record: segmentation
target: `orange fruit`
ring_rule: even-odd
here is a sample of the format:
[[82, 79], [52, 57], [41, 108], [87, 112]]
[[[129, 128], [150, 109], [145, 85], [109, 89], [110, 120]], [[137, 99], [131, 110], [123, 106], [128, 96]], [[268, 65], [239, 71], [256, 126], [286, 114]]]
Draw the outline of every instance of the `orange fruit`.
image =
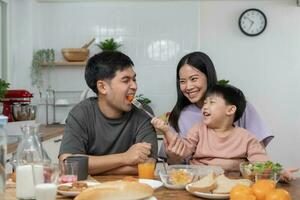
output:
[[238, 184], [232, 188], [230, 192], [230, 199], [244, 199], [245, 196], [249, 195], [253, 195], [253, 193], [250, 187], [244, 185]]
[[265, 200], [290, 200], [292, 199], [289, 193], [290, 192], [285, 191], [287, 190], [281, 189], [274, 189], [276, 190], [272, 190], [268, 195], [267, 193]]
[[230, 196], [230, 200], [256, 200], [256, 197], [254, 195], [250, 194], [240, 194], [240, 195], [234, 198], [231, 198]]
[[266, 195], [271, 192], [271, 191], [275, 189], [276, 183], [274, 181], [265, 179], [260, 179], [262, 180], [259, 180], [252, 185], [252, 187], [251, 187], [253, 192], [256, 197], [257, 200], [265, 200]]

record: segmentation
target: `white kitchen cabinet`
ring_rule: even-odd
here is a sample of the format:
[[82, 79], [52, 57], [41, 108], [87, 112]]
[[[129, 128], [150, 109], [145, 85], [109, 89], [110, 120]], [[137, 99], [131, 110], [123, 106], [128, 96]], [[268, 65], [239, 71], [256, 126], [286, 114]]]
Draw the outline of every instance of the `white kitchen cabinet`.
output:
[[61, 143], [62, 135], [55, 137], [45, 141], [43, 141], [42, 145], [45, 151], [46, 151], [52, 162], [53, 163], [58, 163], [58, 156], [59, 150]]

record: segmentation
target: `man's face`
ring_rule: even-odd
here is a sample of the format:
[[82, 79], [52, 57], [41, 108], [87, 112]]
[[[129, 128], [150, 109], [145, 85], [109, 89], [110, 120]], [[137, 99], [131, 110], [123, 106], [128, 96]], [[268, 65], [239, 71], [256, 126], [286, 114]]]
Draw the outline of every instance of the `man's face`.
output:
[[[121, 115], [123, 112], [127, 112], [131, 110], [132, 106], [130, 101], [129, 100], [128, 96], [134, 96], [137, 90], [136, 75], [132, 67], [128, 67], [130, 68], [127, 68], [122, 71], [118, 70], [114, 78], [108, 81], [104, 81], [105, 87], [105, 95], [101, 96], [100, 98], [104, 98], [103, 101], [109, 110], [109, 112], [113, 112], [111, 114]], [[101, 99], [99, 100], [102, 101]]]

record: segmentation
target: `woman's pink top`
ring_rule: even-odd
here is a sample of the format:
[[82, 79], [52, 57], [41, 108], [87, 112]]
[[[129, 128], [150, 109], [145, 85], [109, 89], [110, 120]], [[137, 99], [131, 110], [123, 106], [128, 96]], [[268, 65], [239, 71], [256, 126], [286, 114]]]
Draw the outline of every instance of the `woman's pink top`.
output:
[[239, 127], [235, 127], [232, 129], [232, 133], [224, 137], [219, 137], [213, 129], [208, 128], [205, 124], [201, 123], [197, 123], [189, 130], [187, 135], [184, 141], [187, 146], [186, 155], [192, 155], [190, 160], [190, 164], [194, 164], [199, 165], [203, 164], [206, 165], [212, 165], [221, 166], [224, 170], [231, 171], [235, 171], [239, 170], [239, 164], [244, 161], [247, 160], [251, 162], [264, 162], [269, 160], [265, 149], [255, 137], [254, 135], [245, 129]]

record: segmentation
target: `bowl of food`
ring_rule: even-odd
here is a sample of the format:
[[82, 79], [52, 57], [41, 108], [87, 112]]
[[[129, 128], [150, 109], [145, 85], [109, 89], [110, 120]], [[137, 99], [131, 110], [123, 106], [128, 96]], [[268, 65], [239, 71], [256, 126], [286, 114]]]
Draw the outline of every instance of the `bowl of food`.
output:
[[274, 163], [270, 161], [266, 161], [268, 162], [260, 162], [252, 163], [244, 162], [240, 164], [240, 171], [243, 177], [249, 179], [253, 181], [256, 181], [260, 179], [267, 179], [272, 180], [276, 183], [277, 183], [280, 177], [280, 173], [282, 169], [282, 165], [278, 163]]
[[184, 189], [186, 185], [194, 181], [199, 177], [195, 175], [194, 168], [192, 168], [188, 165], [183, 165], [179, 166], [173, 165], [175, 166], [169, 165], [166, 170], [163, 169], [159, 171], [159, 175], [162, 182], [163, 182], [164, 186], [170, 189]]

